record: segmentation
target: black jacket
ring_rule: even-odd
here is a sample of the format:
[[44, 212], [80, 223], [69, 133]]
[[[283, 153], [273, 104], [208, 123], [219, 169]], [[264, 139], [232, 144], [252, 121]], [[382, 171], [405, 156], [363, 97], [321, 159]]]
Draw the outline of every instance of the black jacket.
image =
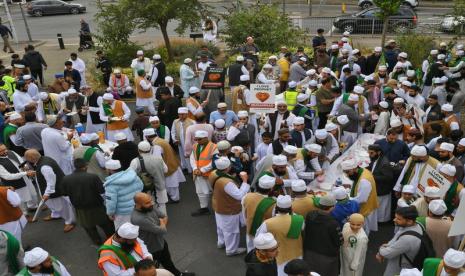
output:
[[[283, 147], [280, 142], [279, 139], [276, 139], [276, 140], [272, 142], [273, 153], [274, 155], [278, 155], [282, 153], [283, 151]], [[288, 141], [288, 145], [292, 145], [295, 146], [295, 144], [292, 139]]]
[[242, 71], [241, 69], [243, 65], [243, 64], [239, 62], [233, 63], [235, 64], [230, 65], [228, 69], [229, 83], [230, 86], [236, 86], [240, 85], [240, 76], [242, 75]]
[[172, 98], [162, 102], [161, 101], [158, 109], [158, 113], [160, 117], [161, 123], [171, 129], [173, 122], [178, 116], [178, 107], [182, 107], [182, 103], [180, 99], [174, 97], [170, 97]]
[[246, 275], [247, 276], [277, 276], [277, 267], [276, 260], [271, 261], [273, 262], [264, 263], [259, 261], [256, 255], [256, 250], [254, 249], [248, 253], [245, 258], [246, 268], [247, 266]]
[[44, 59], [40, 53], [32, 50], [25, 53], [24, 57], [23, 55], [23, 60], [31, 70], [32, 71], [38, 71], [42, 70], [42, 64], [43, 66], [47, 66], [47, 65]]
[[139, 156], [138, 147], [134, 142], [130, 141], [128, 141], [117, 146], [114, 150], [112, 157], [113, 160], [119, 160], [121, 164], [122, 168], [122, 170], [126, 170], [129, 166], [131, 161]]
[[[179, 85], [175, 84], [174, 83], [173, 91], [174, 97], [179, 99], [180, 101], [183, 97], [184, 93], [182, 89]], [[168, 90], [169, 92], [169, 88], [165, 86], [162, 86], [158, 88], [155, 96], [158, 101], [161, 101], [161, 92]]]
[[[386, 156], [382, 155], [378, 160], [372, 173], [375, 180], [377, 193], [378, 196], [382, 196], [387, 195], [391, 193], [395, 184], [395, 181], [393, 173], [393, 168], [390, 163], [389, 159]], [[371, 162], [369, 168], [371, 171], [374, 162]]]
[[69, 196], [71, 202], [74, 207], [78, 209], [89, 209], [99, 207], [104, 207], [103, 200], [101, 196], [104, 192], [103, 184], [99, 177], [95, 174], [84, 172], [76, 171], [71, 174], [66, 176], [63, 178], [62, 187], [63, 195]]
[[301, 133], [295, 130], [293, 130], [290, 132], [291, 138], [292, 136], [292, 141], [295, 145], [298, 148], [302, 148], [306, 141], [310, 139], [312, 136], [312, 134], [310, 130], [305, 128], [304, 131], [305, 141], [302, 141], [302, 137]]
[[155, 87], [159, 87], [165, 85], [166, 70], [166, 66], [164, 62], [160, 62], [154, 66], [158, 69], [158, 72], [157, 79], [155, 80], [154, 85]]
[[339, 256], [340, 246], [342, 245], [343, 239], [338, 222], [329, 214], [318, 210], [308, 213], [305, 219], [304, 242], [304, 246], [303, 244], [304, 251], [312, 251], [326, 256], [333, 257]]
[[12, 39], [13, 37], [12, 33], [9, 28], [4, 25], [0, 24], [0, 36], [7, 36], [9, 35]]
[[377, 56], [374, 54], [373, 54], [369, 56], [368, 57], [366, 60], [365, 73], [363, 74], [370, 74], [374, 73], [378, 64], [379, 60], [381, 56]]

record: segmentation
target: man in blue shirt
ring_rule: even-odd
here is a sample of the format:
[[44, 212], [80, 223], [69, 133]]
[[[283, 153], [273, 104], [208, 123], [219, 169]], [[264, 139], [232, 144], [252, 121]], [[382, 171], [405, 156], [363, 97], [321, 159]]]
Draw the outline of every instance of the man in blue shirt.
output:
[[209, 123], [212, 124], [218, 119], [223, 119], [225, 122], [225, 128], [229, 128], [233, 123], [238, 121], [238, 118], [236, 114], [231, 110], [227, 110], [227, 104], [225, 103], [219, 103], [217, 106], [217, 111], [215, 111], [210, 114]]
[[397, 139], [397, 134], [393, 128], [389, 128], [385, 139], [380, 139], [374, 143], [380, 146], [384, 156], [388, 158], [390, 162], [403, 164], [407, 160], [410, 155], [410, 151], [407, 145], [404, 141]]
[[347, 221], [350, 216], [351, 215], [360, 211], [360, 207], [358, 202], [354, 200], [349, 199], [348, 193], [347, 193], [345, 187], [339, 186], [334, 189], [331, 193], [333, 194], [337, 201], [337, 202], [334, 208], [330, 213], [333, 218], [338, 222], [341, 228], [342, 228]]

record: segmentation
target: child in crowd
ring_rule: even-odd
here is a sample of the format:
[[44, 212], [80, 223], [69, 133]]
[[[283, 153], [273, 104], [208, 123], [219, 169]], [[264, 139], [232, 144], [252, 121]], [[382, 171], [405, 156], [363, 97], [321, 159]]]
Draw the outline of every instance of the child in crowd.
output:
[[267, 154], [267, 150], [269, 146], [269, 145], [272, 141], [272, 136], [270, 132], [265, 132], [261, 134], [262, 142], [257, 146], [256, 150], [257, 158], [257, 162], [263, 159]]
[[349, 217], [349, 221], [345, 224], [343, 228], [342, 233], [344, 240], [341, 252], [341, 275], [362, 276], [363, 272], [366, 254], [368, 243], [368, 238], [363, 228], [364, 222], [364, 216], [358, 213], [354, 213]]
[[414, 196], [414, 190], [415, 188], [411, 185], [404, 185], [402, 189], [401, 198], [400, 197], [397, 203], [398, 208], [399, 207], [407, 207], [411, 205], [414, 201], [415, 200], [413, 194]]
[[215, 143], [217, 143], [221, 141], [226, 140], [228, 130], [225, 126], [225, 121], [222, 119], [217, 119], [214, 123], [215, 128], [213, 133], [212, 140]]

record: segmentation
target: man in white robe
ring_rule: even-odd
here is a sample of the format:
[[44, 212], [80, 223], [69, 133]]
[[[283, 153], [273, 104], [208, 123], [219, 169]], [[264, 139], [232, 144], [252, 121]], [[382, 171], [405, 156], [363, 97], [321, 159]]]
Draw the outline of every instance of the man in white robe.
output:
[[27, 85], [27, 92], [35, 102], [36, 101], [39, 99], [39, 89], [37, 85], [34, 82], [31, 76], [32, 75], [24, 75], [23, 78]]
[[47, 124], [49, 127], [42, 130], [41, 135], [44, 153], [44, 155], [53, 158], [58, 164], [65, 174], [65, 175], [69, 175], [74, 171], [73, 156], [73, 149], [72, 145], [70, 141], [73, 137], [74, 133], [70, 132], [66, 133], [66, 139], [63, 132], [61, 131], [64, 125], [64, 121], [59, 118], [55, 115], [51, 115], [47, 117]]
[[184, 98], [188, 98], [189, 96], [189, 89], [192, 87], [196, 87], [197, 85], [196, 80], [198, 76], [196, 72], [195, 72], [191, 69], [190, 64], [192, 63], [192, 59], [188, 58], [187, 57], [184, 61], [184, 62], [185, 63], [180, 66], [180, 73], [181, 87], [184, 92]]
[[79, 73], [81, 77], [80, 87], [86, 85], [86, 81], [85, 74], [86, 66], [84, 61], [78, 57], [76, 53], [71, 53], [69, 61], [73, 62], [72, 63], [72, 68], [77, 70]]
[[[23, 213], [17, 220], [5, 222], [0, 225], [0, 230], [6, 231], [13, 235], [21, 244], [22, 239], [21, 237], [22, 233], [22, 229], [27, 225], [27, 221]], [[6, 189], [6, 198], [0, 197], [0, 201], [2, 205], [6, 204], [11, 206], [12, 208], [16, 208], [21, 205], [22, 201], [18, 193], [15, 192], [14, 189], [5, 187], [0, 187], [0, 189]]]
[[[125, 102], [114, 100], [112, 93], [105, 93], [102, 98], [103, 102], [99, 107], [100, 112], [99, 115], [101, 121], [107, 122], [107, 125], [112, 123], [113, 121], [117, 122], [118, 121], [128, 122], [131, 114], [131, 112], [129, 108]], [[134, 139], [132, 132], [128, 126], [120, 129], [109, 130], [107, 126], [107, 131], [106, 135], [107, 139], [111, 141], [116, 142], [115, 135], [118, 133], [123, 132], [126, 136], [128, 141], [133, 141]], [[122, 107], [123, 111], [123, 114], [120, 119], [114, 116], [112, 117], [106, 114], [105, 107], [108, 104], [112, 111], [112, 114], [114, 110], [117, 102], [121, 102]]]
[[150, 59], [146, 57], [144, 57], [144, 54], [142, 50], [138, 50], [136, 54], [138, 56], [134, 59], [133, 59], [130, 66], [133, 70], [133, 75], [134, 79], [136, 79], [138, 75], [138, 73], [137, 75], [138, 70], [142, 69], [149, 74], [151, 73], [152, 63]]
[[25, 86], [20, 84], [24, 82], [22, 81], [18, 81], [17, 87], [15, 91], [12, 96], [13, 101], [13, 105], [15, 109], [15, 111], [19, 113], [24, 111], [26, 106], [30, 105], [31, 104], [35, 104], [35, 103], [31, 96], [27, 93], [27, 90]]
[[[192, 173], [192, 169], [189, 161], [185, 156], [184, 152], [185, 146], [185, 140], [187, 127], [195, 123], [194, 121], [188, 118], [187, 119], [188, 109], [185, 107], [179, 107], [178, 110], [178, 119], [175, 120], [171, 128], [171, 137], [174, 144], [178, 146], [178, 151], [182, 169], [187, 169], [188, 173]], [[179, 128], [179, 133], [177, 132]]]

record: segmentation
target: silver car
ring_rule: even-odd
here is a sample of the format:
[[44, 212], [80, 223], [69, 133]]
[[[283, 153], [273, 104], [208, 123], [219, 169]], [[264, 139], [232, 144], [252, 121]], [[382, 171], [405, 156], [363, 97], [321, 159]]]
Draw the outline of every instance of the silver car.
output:
[[441, 23], [441, 30], [445, 32], [452, 32], [458, 29], [456, 28], [460, 26], [461, 26], [462, 29], [461, 30], [462, 32], [465, 31], [465, 18], [464, 16], [460, 16], [456, 17], [456, 16], [449, 15], [444, 17]]
[[[358, 6], [362, 8], [362, 9], [366, 9], [374, 6], [375, 5], [373, 1], [374, 0], [358, 0]], [[404, 0], [402, 3], [402, 5], [407, 5], [411, 7], [411, 8], [415, 8], [418, 7], [419, 3], [419, 1], [417, 0]]]

